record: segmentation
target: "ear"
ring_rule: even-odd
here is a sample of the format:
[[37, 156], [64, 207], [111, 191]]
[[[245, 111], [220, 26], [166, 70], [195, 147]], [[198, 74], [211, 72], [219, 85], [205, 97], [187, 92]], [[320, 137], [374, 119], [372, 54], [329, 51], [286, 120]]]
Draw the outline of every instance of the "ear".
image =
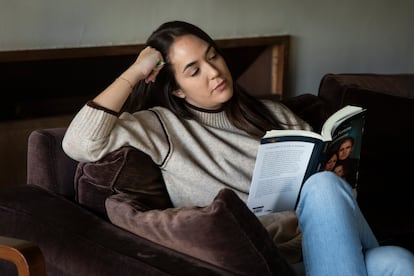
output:
[[183, 93], [181, 89], [178, 89], [174, 91], [173, 90], [172, 94], [177, 97], [185, 99], [184, 98], [186, 97], [185, 93]]

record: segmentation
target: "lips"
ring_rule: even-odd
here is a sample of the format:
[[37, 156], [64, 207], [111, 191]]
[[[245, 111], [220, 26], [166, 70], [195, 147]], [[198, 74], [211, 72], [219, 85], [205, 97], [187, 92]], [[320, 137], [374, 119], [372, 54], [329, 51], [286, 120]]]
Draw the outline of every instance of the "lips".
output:
[[216, 85], [213, 89], [213, 91], [223, 91], [226, 87], [226, 80], [222, 80], [221, 82]]

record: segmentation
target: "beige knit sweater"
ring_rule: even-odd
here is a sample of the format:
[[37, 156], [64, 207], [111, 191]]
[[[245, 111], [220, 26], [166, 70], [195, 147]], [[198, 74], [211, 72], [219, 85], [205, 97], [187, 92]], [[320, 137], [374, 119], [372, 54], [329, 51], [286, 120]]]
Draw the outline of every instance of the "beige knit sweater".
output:
[[[134, 113], [124, 113], [117, 117], [103, 110], [85, 105], [74, 118], [67, 130], [62, 144], [65, 152], [74, 159], [80, 161], [96, 161], [108, 153], [126, 145], [133, 146], [147, 153], [161, 169], [166, 186], [174, 206], [205, 206], [210, 204], [220, 189], [225, 187], [233, 189], [242, 200], [246, 202], [258, 147], [259, 140], [238, 129], [231, 125], [224, 111], [214, 112], [205, 112], [198, 110], [192, 110], [199, 120], [187, 120], [179, 118], [166, 108], [158, 107]], [[296, 129], [311, 129], [308, 124], [296, 116], [286, 107], [280, 103], [264, 101], [278, 119], [291, 125]]]

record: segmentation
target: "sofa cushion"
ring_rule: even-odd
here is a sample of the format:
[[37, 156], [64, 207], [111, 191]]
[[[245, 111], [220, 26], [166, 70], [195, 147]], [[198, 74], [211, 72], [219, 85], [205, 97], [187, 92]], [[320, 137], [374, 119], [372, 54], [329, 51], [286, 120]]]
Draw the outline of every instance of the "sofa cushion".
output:
[[133, 198], [125, 194], [119, 194], [108, 197], [106, 201], [106, 207], [109, 219], [114, 224], [135, 234], [167, 247], [202, 260], [232, 272], [237, 275], [287, 275], [294, 275], [289, 265], [280, 255], [268, 233], [256, 217], [231, 189], [222, 189], [210, 205], [203, 207], [191, 207], [169, 208], [162, 210], [141, 211], [141, 204]]
[[164, 209], [172, 206], [169, 196], [166, 190], [165, 185], [160, 170], [148, 155], [132, 147], [123, 147], [94, 162], [87, 162], [79, 163], [75, 175], [75, 198], [77, 202], [92, 211], [106, 218], [105, 203], [105, 199], [112, 194], [121, 193], [129, 194], [140, 202], [140, 210], [159, 209]]

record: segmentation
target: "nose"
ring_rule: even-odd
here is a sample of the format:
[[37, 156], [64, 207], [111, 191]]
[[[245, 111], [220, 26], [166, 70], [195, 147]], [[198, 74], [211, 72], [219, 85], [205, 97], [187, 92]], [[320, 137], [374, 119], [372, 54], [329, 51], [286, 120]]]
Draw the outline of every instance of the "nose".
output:
[[215, 78], [219, 75], [219, 71], [214, 65], [210, 63], [206, 63], [207, 65], [208, 75], [210, 79], [214, 79]]

